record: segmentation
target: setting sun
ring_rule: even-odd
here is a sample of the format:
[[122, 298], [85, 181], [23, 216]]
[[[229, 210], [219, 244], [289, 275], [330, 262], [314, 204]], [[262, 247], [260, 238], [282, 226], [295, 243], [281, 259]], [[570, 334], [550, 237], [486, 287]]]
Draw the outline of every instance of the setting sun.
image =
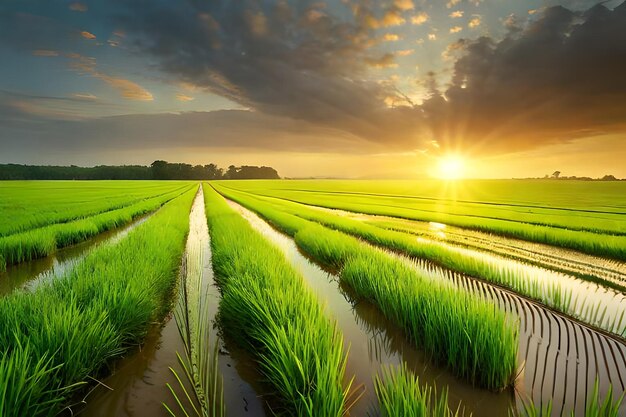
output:
[[460, 157], [455, 155], [456, 156], [447, 156], [443, 157], [439, 160], [438, 165], [437, 176], [442, 179], [453, 180], [462, 178], [464, 174], [465, 163], [464, 159]]

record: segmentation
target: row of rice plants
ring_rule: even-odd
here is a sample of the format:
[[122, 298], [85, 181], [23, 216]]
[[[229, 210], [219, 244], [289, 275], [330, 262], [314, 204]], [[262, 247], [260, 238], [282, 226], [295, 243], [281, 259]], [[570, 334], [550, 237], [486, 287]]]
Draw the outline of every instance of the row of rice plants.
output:
[[380, 246], [404, 253], [412, 257], [428, 260], [438, 265], [470, 276], [480, 278], [507, 288], [541, 303], [555, 310], [622, 337], [626, 337], [626, 322], [624, 318], [625, 312], [610, 317], [605, 314], [607, 307], [600, 304], [589, 304], [583, 299], [573, 296], [571, 291], [563, 288], [558, 282], [549, 282], [534, 274], [530, 273], [528, 268], [511, 265], [468, 251], [460, 251], [437, 242], [419, 238], [407, 233], [384, 229], [356, 220], [318, 210], [298, 203], [266, 197], [255, 196], [220, 187], [220, 191], [237, 201], [252, 198], [298, 217], [319, 223], [330, 228], [344, 232]]
[[517, 321], [498, 309], [493, 303], [451, 285], [443, 280], [434, 280], [401, 260], [345, 234], [325, 228], [317, 224], [281, 211], [263, 202], [238, 194], [235, 200], [264, 217], [277, 227], [294, 237], [299, 247], [320, 263], [340, 269], [340, 278], [352, 287], [358, 295], [377, 305], [388, 319], [403, 328], [408, 337], [436, 359], [449, 367], [453, 372], [479, 386], [494, 390], [503, 389], [513, 384], [517, 369], [516, 365], [519, 333]]
[[190, 182], [151, 181], [18, 181], [0, 182], [0, 237], [22, 232], [58, 223], [63, 223], [92, 216], [131, 205], [146, 199], [157, 197], [178, 190], [182, 191], [189, 186]]
[[323, 309], [314, 295], [306, 286], [303, 279], [289, 264], [280, 250], [266, 240], [250, 226], [248, 222], [228, 206], [225, 200], [209, 186], [205, 186], [205, 203], [213, 253], [212, 257], [216, 280], [222, 293], [219, 310], [219, 318], [223, 331], [237, 344], [250, 352], [255, 358], [266, 381], [275, 393], [275, 412], [293, 416], [311, 416], [338, 417], [345, 414], [351, 382], [344, 379], [346, 357], [343, 352], [343, 340], [336, 324], [327, 318]]
[[130, 223], [133, 219], [157, 209], [164, 204], [192, 187], [188, 185], [184, 189], [171, 192], [141, 201], [130, 206], [102, 213], [94, 216], [65, 223], [61, 223], [7, 236], [0, 238], [0, 271], [4, 270], [7, 266], [47, 256], [58, 249], [78, 243], [105, 231]]
[[459, 227], [491, 233], [514, 238], [577, 250], [589, 254], [622, 260], [626, 260], [626, 235], [613, 235], [609, 230], [599, 233], [582, 230], [573, 230], [548, 225], [534, 224], [503, 219], [462, 215], [452, 215], [435, 211], [423, 211], [400, 206], [396, 204], [385, 204], [376, 196], [362, 196], [368, 200], [360, 203], [355, 202], [355, 195], [343, 195], [339, 193], [301, 193], [297, 195], [291, 193], [276, 191], [272, 192], [260, 191], [254, 191], [260, 194], [265, 194], [295, 202], [333, 209], [339, 209], [353, 212], [387, 216], [429, 222], [437, 222]]
[[381, 417], [460, 417], [465, 416], [465, 412], [461, 410], [461, 403], [455, 411], [448, 406], [448, 390], [444, 388], [439, 396], [436, 389], [428, 385], [421, 386], [418, 377], [410, 372], [405, 364], [397, 368], [385, 368], [380, 376], [375, 376], [375, 388], [377, 397], [381, 407]]
[[152, 323], [160, 321], [170, 308], [189, 224], [188, 214], [196, 190], [189, 191], [167, 204], [151, 218], [131, 232], [117, 244], [98, 247], [70, 271], [53, 281], [41, 285], [34, 293], [16, 292], [0, 300], [0, 415], [4, 417], [41, 416], [54, 416], [68, 403], [77, 390], [90, 380], [106, 372], [107, 363], [142, 341]]

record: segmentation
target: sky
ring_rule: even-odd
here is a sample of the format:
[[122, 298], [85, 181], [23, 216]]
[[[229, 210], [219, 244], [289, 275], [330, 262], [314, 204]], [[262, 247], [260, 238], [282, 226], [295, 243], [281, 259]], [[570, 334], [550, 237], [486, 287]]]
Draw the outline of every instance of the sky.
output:
[[197, 164], [271, 165], [287, 177], [416, 178], [438, 176], [442, 161], [459, 160], [465, 177], [482, 178], [537, 177], [559, 170], [564, 175], [626, 177], [626, 4], [620, 1], [562, 0], [325, 0], [101, 0], [97, 1], [3, 0], [0, 4], [0, 163], [50, 164], [90, 166], [102, 164], [149, 164], [156, 159]]

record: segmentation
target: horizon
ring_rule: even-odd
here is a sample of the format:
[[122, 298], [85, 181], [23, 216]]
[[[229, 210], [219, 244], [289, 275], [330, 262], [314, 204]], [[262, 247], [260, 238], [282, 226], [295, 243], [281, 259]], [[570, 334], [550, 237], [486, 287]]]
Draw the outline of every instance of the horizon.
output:
[[[314, 176], [286, 176], [277, 171], [279, 179], [290, 180], [349, 180], [396, 181], [440, 180], [448, 182], [482, 180], [554, 180], [565, 181], [569, 180], [578, 181], [626, 181], [626, 177], [622, 178], [611, 174], [607, 174], [597, 177], [592, 177], [584, 175], [576, 175], [567, 172], [563, 173], [559, 171], [559, 176], [555, 177], [553, 173], [535, 177], [495, 177], [489, 178], [471, 177], [466, 175], [456, 178], [449, 178], [432, 176], [430, 177], [380, 177], [358, 176], [347, 177], [322, 175]], [[103, 164], [87, 166], [85, 165], [59, 165], [49, 164], [39, 165], [8, 163], [0, 163], [0, 169], [4, 166], [13, 165], [28, 167], [61, 168], [74, 168], [87, 169], [103, 167], [136, 167], [149, 168], [152, 164], [121, 164], [117, 165]], [[211, 164], [216, 165], [217, 168], [225, 170], [225, 168], [213, 163], [190, 164], [185, 162], [175, 161], [163, 161], [168, 163], [188, 165], [192, 167], [200, 166], [205, 167]], [[254, 168], [258, 167], [263, 168], [275, 168], [267, 165], [250, 165]], [[237, 167], [247, 166], [244, 164], [228, 164]], [[244, 178], [250, 180], [263, 180], [260, 178]], [[608, 179], [604, 178], [612, 177]]]
[[80, 166], [115, 165], [148, 165], [156, 159], [196, 164], [271, 166], [287, 178], [404, 179], [490, 179], [539, 178], [558, 170], [565, 176], [626, 178], [626, 30], [626, 1], [532, 0], [524, 2], [488, 0], [450, 0], [444, 3], [421, 0], [332, 0], [324, 2], [304, 0], [245, 1], [233, 5], [219, 0], [202, 3], [155, 1], [60, 1], [27, 0], [0, 5], [0, 52], [4, 58], [0, 73], [0, 164]]

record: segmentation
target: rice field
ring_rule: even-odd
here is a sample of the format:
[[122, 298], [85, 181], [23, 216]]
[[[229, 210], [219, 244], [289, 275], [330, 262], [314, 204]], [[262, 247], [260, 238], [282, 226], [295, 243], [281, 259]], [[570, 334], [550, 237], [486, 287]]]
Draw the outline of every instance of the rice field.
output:
[[0, 416], [254, 416], [407, 416], [545, 416], [624, 416], [626, 383], [626, 184], [565, 181], [323, 181], [255, 180], [198, 182], [156, 181], [44, 181], [0, 182]]

